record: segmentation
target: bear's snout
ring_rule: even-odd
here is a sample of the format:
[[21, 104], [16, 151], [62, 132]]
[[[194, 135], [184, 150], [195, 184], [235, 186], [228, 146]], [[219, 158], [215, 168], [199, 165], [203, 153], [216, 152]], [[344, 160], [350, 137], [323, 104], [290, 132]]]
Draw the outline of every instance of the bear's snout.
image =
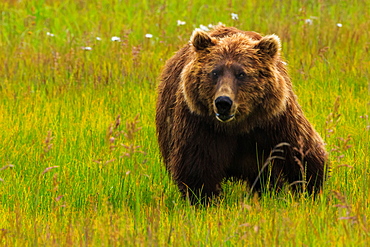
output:
[[235, 117], [233, 116], [235, 115], [231, 114], [231, 110], [233, 103], [233, 102], [230, 97], [226, 96], [218, 96], [214, 102], [216, 107], [217, 112], [216, 113], [216, 117], [219, 121], [223, 122], [227, 122], [232, 120]]
[[220, 96], [215, 100], [215, 104], [219, 114], [224, 115], [228, 114], [229, 113], [233, 102], [232, 101], [228, 96]]

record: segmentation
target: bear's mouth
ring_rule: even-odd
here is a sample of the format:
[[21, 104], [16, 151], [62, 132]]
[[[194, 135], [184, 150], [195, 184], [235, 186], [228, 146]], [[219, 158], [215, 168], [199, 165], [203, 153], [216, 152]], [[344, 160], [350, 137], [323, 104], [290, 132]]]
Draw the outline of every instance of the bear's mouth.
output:
[[235, 117], [235, 115], [222, 115], [218, 113], [216, 113], [216, 117], [219, 121], [224, 123], [232, 121]]

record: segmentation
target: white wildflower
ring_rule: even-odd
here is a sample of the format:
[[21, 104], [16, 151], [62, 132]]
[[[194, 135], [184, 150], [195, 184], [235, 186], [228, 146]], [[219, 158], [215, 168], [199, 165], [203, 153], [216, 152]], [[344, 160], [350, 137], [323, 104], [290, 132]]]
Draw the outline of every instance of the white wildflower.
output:
[[177, 26], [181, 26], [186, 24], [186, 22], [185, 21], [177, 20]]
[[341, 27], [344, 26], [340, 23], [337, 23], [336, 25], [337, 27]]
[[311, 19], [306, 19], [304, 20], [306, 24], [311, 25], [313, 24], [313, 20]]
[[209, 31], [209, 28], [207, 26], [201, 25], [200, 24], [200, 29], [204, 31]]
[[239, 19], [238, 14], [234, 13], [231, 13], [231, 18], [234, 20], [238, 20]]
[[101, 38], [100, 37], [96, 37], [96, 40], [101, 41]]
[[148, 38], [152, 38], [154, 36], [151, 34], [146, 34], [145, 37]]
[[111, 39], [111, 41], [115, 41], [120, 42], [121, 40], [119, 37], [115, 36], [114, 35]]
[[82, 47], [83, 50], [90, 51], [92, 50], [92, 47], [86, 46], [87, 47]]
[[47, 32], [46, 33], [47, 36], [54, 37], [55, 35], [53, 33]]

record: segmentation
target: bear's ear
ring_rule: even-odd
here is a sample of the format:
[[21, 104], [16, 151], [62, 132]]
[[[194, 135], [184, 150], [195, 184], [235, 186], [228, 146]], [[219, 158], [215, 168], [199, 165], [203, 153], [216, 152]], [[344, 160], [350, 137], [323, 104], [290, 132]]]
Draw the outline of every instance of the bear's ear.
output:
[[268, 35], [264, 37], [263, 36], [257, 44], [255, 48], [257, 48], [258, 49], [260, 54], [263, 55], [267, 55], [271, 58], [273, 59], [277, 57], [279, 55], [281, 47], [281, 45], [279, 37], [275, 35]]
[[195, 29], [190, 39], [191, 44], [193, 45], [196, 50], [197, 51], [201, 51], [205, 50], [210, 47], [216, 45], [216, 40], [207, 34], [207, 33], [200, 29]]

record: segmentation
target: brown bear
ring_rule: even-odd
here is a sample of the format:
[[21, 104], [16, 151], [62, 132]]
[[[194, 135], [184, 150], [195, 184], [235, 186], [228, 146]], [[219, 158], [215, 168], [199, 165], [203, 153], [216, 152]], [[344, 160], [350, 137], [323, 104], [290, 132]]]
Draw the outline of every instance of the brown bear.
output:
[[246, 180], [253, 190], [260, 192], [266, 189], [280, 190], [285, 183], [310, 193], [320, 191], [325, 177], [325, 163], [327, 154], [322, 139], [305, 117], [299, 104], [286, 69], [286, 64], [282, 59], [280, 53], [281, 44], [279, 38], [275, 35], [262, 36], [255, 32], [242, 31], [232, 27], [217, 26], [208, 33], [198, 29], [193, 32], [189, 43], [168, 60], [161, 75], [161, 82], [158, 88], [158, 97], [156, 111], [156, 124], [159, 146], [167, 169], [177, 184], [184, 197], [189, 197], [193, 203], [200, 199], [207, 199], [220, 193], [222, 180], [230, 178]]

